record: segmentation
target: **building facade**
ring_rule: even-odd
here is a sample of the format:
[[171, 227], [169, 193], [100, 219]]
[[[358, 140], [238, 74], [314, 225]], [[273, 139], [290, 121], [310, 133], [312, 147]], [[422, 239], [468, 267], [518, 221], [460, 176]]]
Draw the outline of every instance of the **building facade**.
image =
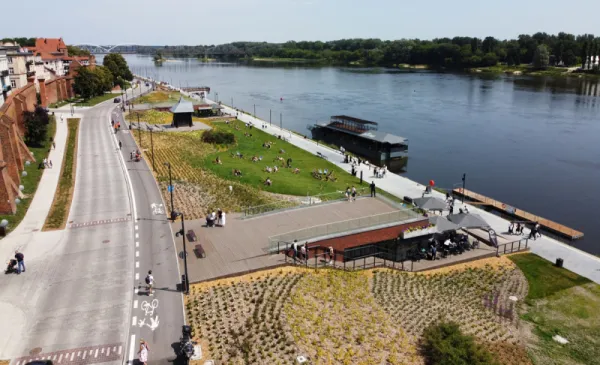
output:
[[34, 54], [28, 50], [15, 45], [11, 47], [7, 47], [7, 60], [10, 82], [13, 89], [18, 89], [27, 85], [27, 78], [35, 75], [35, 65], [34, 67], [35, 59]]
[[12, 86], [10, 82], [8, 66], [7, 52], [5, 48], [0, 47], [0, 106], [5, 102], [7, 97], [11, 94], [12, 90]]

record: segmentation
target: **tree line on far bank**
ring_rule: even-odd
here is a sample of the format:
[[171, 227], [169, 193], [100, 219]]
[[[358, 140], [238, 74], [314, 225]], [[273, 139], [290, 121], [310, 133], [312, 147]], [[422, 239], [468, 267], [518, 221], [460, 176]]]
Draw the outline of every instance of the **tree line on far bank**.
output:
[[78, 69], [78, 73], [74, 78], [74, 84], [73, 86], [75, 93], [86, 99], [101, 95], [111, 90], [118, 84], [123, 90], [129, 86], [129, 81], [133, 81], [133, 75], [122, 55], [112, 53], [105, 56], [103, 62], [103, 66], [98, 65], [92, 68], [88, 67], [82, 67]]
[[403, 64], [453, 68], [467, 68], [492, 66], [502, 63], [509, 65], [533, 64], [535, 54], [541, 52], [543, 61], [547, 52], [547, 64], [540, 64], [539, 67], [563, 65], [573, 66], [589, 62], [590, 56], [600, 54], [600, 38], [590, 34], [575, 35], [562, 32], [557, 35], [550, 35], [546, 33], [536, 33], [532, 35], [519, 35], [517, 39], [501, 40], [491, 37], [481, 38], [471, 37], [439, 38], [431, 40], [407, 39], [396, 40], [364, 39], [345, 39], [325, 42], [317, 41], [291, 41], [284, 43], [250, 42], [235, 42], [221, 45], [201, 46], [184, 46], [140, 47], [138, 52], [176, 57], [208, 57], [232, 59], [249, 58], [258, 58], [305, 59], [343, 65], [358, 64], [366, 66], [382, 66], [389, 67]]

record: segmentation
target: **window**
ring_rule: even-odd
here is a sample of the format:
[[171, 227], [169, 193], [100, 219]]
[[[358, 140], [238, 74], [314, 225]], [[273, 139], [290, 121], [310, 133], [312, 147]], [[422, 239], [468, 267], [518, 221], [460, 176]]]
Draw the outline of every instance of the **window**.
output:
[[13, 69], [12, 67], [8, 69], [9, 73], [10, 74], [14, 74], [14, 67]]
[[12, 64], [13, 60], [12, 61], [12, 57], [7, 57], [7, 60], [9, 64]]
[[16, 82], [15, 80], [11, 80], [11, 86], [13, 89], [16, 88]]

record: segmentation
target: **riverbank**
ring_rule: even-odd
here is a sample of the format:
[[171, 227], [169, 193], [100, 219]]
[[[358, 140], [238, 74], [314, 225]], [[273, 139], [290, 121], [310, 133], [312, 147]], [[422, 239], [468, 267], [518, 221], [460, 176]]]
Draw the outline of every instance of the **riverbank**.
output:
[[[532, 252], [553, 263], [557, 258], [563, 258], [565, 267], [574, 272], [600, 284], [600, 271], [596, 268], [600, 267], [600, 258], [546, 236], [544, 236], [536, 240], [528, 240]], [[253, 124], [255, 127], [266, 123], [265, 132], [275, 135], [282, 135], [287, 136], [290, 143], [315, 154], [319, 152], [339, 167], [349, 173], [351, 168], [349, 164], [343, 163], [343, 158], [339, 152], [310, 140], [301, 137], [277, 126], [271, 126], [266, 122], [252, 116], [248, 113], [242, 112], [224, 105], [224, 112], [234, 115], [238, 114], [238, 119], [244, 122]], [[398, 197], [407, 196], [414, 199], [422, 196], [425, 186], [402, 176], [389, 173], [384, 179], [374, 179], [367, 166], [359, 166], [358, 173], [362, 171], [367, 181], [373, 180], [378, 187]], [[482, 209], [478, 206], [469, 206], [468, 210], [479, 215], [499, 234], [505, 234], [510, 221]], [[445, 200], [444, 194], [434, 191], [431, 195]], [[464, 208], [464, 204], [460, 203], [455, 209]]]
[[599, 78], [600, 74], [586, 73], [577, 71], [578, 67], [549, 67], [545, 69], [538, 69], [528, 65], [509, 66], [507, 65], [497, 65], [495, 66], [471, 68], [467, 70], [472, 73], [485, 73], [517, 75], [538, 76], [563, 77], [584, 77]]

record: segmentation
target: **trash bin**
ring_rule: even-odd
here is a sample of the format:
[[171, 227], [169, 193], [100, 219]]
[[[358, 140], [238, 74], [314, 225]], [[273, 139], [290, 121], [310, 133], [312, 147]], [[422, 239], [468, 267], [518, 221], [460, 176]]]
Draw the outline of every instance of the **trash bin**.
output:
[[563, 267], [564, 260], [561, 258], [557, 258], [556, 261], [556, 267], [561, 268]]

